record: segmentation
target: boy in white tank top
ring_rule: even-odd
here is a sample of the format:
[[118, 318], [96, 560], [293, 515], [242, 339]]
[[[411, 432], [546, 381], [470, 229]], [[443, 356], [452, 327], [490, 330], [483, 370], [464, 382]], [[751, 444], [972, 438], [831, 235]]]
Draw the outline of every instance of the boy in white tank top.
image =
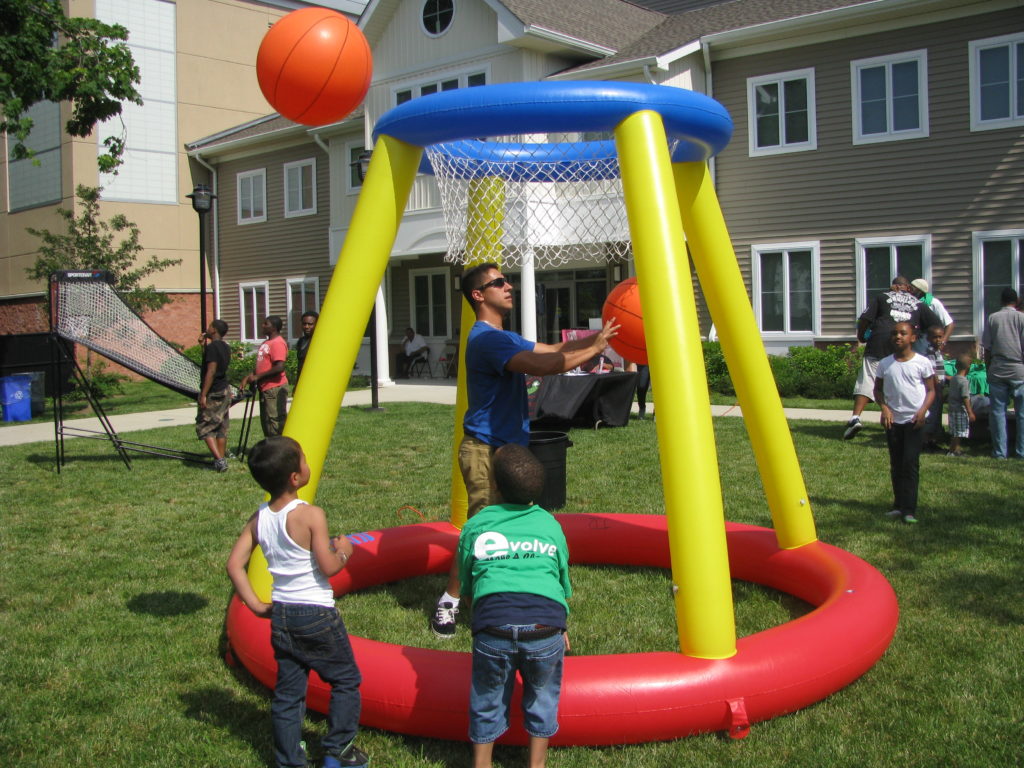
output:
[[[276, 436], [260, 441], [251, 450], [248, 461], [252, 476], [271, 497], [246, 523], [228, 558], [227, 570], [239, 597], [257, 616], [271, 618], [273, 650], [279, 668], [271, 708], [276, 766], [283, 768], [308, 765], [301, 737], [309, 672], [312, 668], [331, 689], [327, 734], [323, 740], [323, 768], [363, 768], [370, 758], [353, 744], [358, 726], [361, 678], [343, 621], [334, 604], [333, 591], [328, 579], [343, 569], [352, 551], [352, 543], [343, 536], [330, 537], [324, 511], [299, 499], [298, 491], [309, 482], [310, 471], [300, 445], [290, 437]], [[246, 568], [255, 546], [261, 546], [273, 579], [271, 604], [260, 600], [248, 579]]]

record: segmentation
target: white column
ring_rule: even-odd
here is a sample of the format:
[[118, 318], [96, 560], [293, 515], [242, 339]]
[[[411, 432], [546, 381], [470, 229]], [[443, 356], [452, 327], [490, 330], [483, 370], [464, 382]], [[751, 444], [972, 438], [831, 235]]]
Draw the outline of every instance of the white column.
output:
[[374, 332], [376, 337], [378, 386], [392, 386], [396, 384], [390, 376], [390, 354], [388, 342], [387, 313], [383, 287], [383, 282], [377, 288], [375, 300], [375, 327]]
[[520, 280], [521, 302], [521, 335], [531, 341], [537, 341], [536, 286], [533, 252], [531, 248], [527, 253], [523, 263]]

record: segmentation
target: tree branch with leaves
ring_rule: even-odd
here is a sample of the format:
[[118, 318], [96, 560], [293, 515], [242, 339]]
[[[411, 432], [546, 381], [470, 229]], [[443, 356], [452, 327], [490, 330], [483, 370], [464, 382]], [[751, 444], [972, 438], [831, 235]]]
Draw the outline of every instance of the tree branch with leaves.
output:
[[[72, 103], [72, 113], [64, 128], [70, 136], [88, 137], [98, 123], [121, 114], [123, 101], [142, 105], [142, 99], [135, 87], [140, 81], [139, 70], [127, 45], [128, 30], [120, 25], [109, 25], [90, 18], [67, 17], [59, 2], [51, 0], [1, 0], [0, 5], [0, 129], [14, 139], [9, 153], [13, 160], [31, 158], [34, 152], [26, 144], [34, 122], [26, 112], [35, 104], [46, 101]], [[106, 152], [97, 156], [100, 172], [116, 172], [125, 148], [124, 130], [120, 135], [107, 137], [103, 142]]]

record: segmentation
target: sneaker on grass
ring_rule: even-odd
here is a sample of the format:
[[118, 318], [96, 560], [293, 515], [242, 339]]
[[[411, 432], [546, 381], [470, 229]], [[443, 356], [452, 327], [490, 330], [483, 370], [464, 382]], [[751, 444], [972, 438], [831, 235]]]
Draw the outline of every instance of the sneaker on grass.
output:
[[430, 621], [430, 625], [433, 632], [437, 637], [444, 639], [454, 638], [456, 630], [456, 616], [458, 613], [458, 608], [454, 607], [452, 603], [446, 601], [437, 605], [435, 614]]
[[909, 524], [914, 524], [918, 523], [918, 520], [914, 514], [910, 513], [903, 515], [903, 522]]
[[369, 756], [353, 744], [351, 744], [339, 755], [325, 755], [321, 768], [365, 768], [370, 762]]
[[844, 441], [852, 438], [863, 428], [863, 424], [858, 416], [854, 416], [847, 423], [843, 436]]
[[897, 509], [893, 509], [886, 513], [886, 517], [900, 517], [902, 514], [901, 510]]
[[228, 460], [225, 458], [221, 458], [219, 459], [215, 459], [213, 463], [213, 469], [218, 472], [221, 473], [227, 472], [229, 468]]

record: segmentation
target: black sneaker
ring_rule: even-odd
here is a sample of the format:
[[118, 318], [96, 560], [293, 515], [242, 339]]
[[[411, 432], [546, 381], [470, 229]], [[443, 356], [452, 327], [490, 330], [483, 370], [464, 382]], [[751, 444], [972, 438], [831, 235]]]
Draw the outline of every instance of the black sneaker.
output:
[[863, 427], [863, 425], [859, 417], [854, 416], [850, 419], [843, 434], [843, 439], [848, 440], [854, 437]]
[[219, 459], [215, 459], [213, 463], [213, 469], [219, 473], [223, 473], [228, 471], [229, 467], [228, 460], [225, 458], [221, 458]]
[[444, 639], [449, 639], [454, 637], [456, 630], [456, 617], [458, 613], [458, 608], [451, 603], [447, 602], [437, 604], [435, 614], [430, 621], [430, 626], [434, 634], [438, 637]]
[[353, 744], [350, 744], [339, 756], [329, 755], [325, 755], [321, 768], [365, 768], [369, 763], [369, 756]]

